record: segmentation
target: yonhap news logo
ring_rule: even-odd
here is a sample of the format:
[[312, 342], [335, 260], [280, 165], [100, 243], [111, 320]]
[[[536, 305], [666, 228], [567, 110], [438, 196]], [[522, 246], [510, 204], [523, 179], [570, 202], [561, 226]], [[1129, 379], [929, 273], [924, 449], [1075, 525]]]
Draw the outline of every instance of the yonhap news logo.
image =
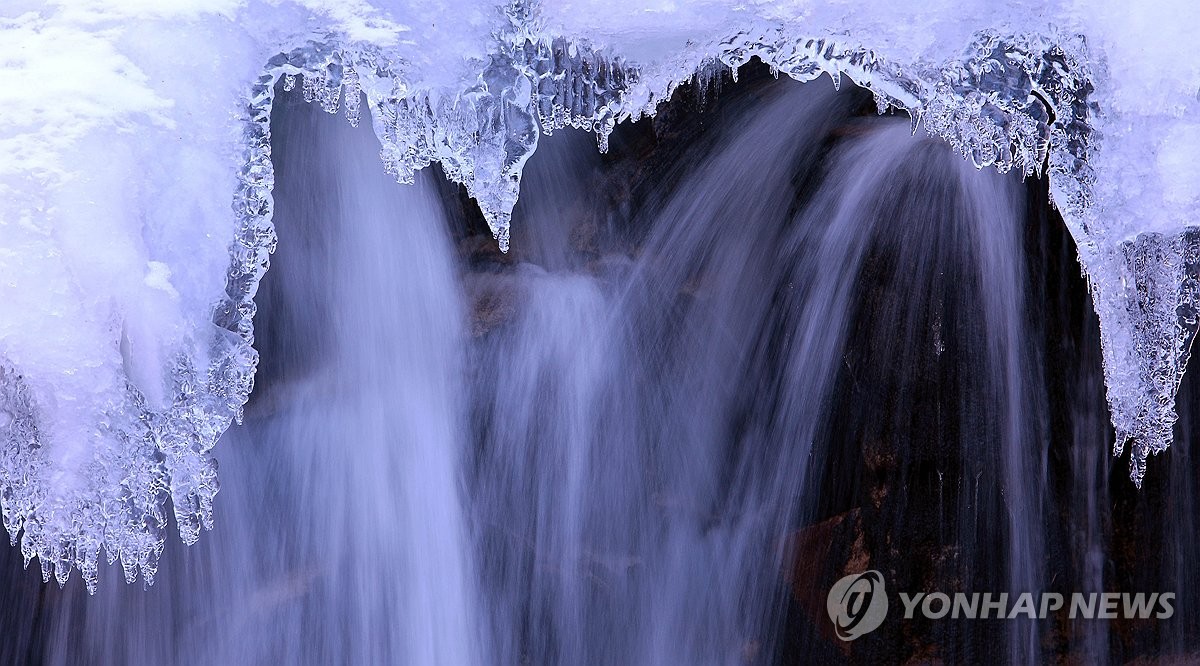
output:
[[[1175, 594], [1171, 592], [1151, 593], [1124, 593], [1118, 592], [1061, 594], [1053, 592], [1011, 594], [1007, 593], [919, 592], [911, 594], [899, 591], [898, 595], [903, 609], [903, 620], [913, 619], [918, 613], [928, 620], [973, 620], [982, 619], [1017, 620], [1021, 619], [1044, 620], [1057, 613], [1066, 614], [1069, 619], [1118, 619], [1167, 620], [1174, 615]], [[843, 641], [852, 641], [878, 628], [887, 616], [889, 603], [882, 572], [870, 570], [840, 578], [829, 591], [826, 607], [838, 638]]]
[[879, 571], [872, 570], [857, 574], [851, 574], [840, 579], [832, 587], [827, 598], [827, 611], [834, 624], [836, 636], [843, 641], [851, 641], [879, 627], [886, 616], [888, 608], [888, 600], [882, 575]]

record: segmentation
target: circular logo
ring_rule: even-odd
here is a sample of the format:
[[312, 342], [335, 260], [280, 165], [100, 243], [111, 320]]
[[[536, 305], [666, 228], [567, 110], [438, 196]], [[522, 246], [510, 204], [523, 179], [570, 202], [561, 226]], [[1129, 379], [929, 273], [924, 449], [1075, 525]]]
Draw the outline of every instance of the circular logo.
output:
[[835, 626], [835, 632], [840, 640], [851, 641], [879, 627], [885, 618], [888, 608], [888, 601], [884, 586], [883, 576], [879, 571], [872, 570], [846, 576], [836, 582], [831, 589], [827, 598], [827, 611]]

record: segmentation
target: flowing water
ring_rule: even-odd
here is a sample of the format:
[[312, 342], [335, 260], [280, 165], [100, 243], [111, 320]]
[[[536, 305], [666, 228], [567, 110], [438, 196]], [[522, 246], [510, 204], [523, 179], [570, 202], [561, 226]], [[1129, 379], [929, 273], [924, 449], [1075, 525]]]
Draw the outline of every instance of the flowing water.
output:
[[[217, 448], [222, 478], [215, 529], [190, 550], [171, 543], [153, 588], [126, 587], [110, 569], [93, 599], [74, 580], [62, 593], [15, 574], [0, 659], [54, 663], [642, 664], [900, 661], [921, 654], [957, 661], [1034, 662], [1055, 651], [1101, 661], [1115, 650], [1105, 621], [1065, 629], [1041, 621], [888, 624], [851, 647], [830, 639], [823, 598], [832, 579], [872, 567], [900, 590], [1102, 591], [1113, 573], [1106, 420], [1091, 315], [1065, 295], [1078, 285], [1055, 273], [1073, 257], [1046, 249], [1050, 219], [1036, 220], [1019, 179], [975, 170], [940, 143], [912, 135], [907, 119], [860, 117], [861, 95], [780, 82], [734, 96], [677, 149], [615, 196], [612, 161], [570, 132], [546, 140], [530, 162], [515, 220], [515, 260], [480, 251], [458, 197], [427, 170], [413, 186], [398, 186], [382, 173], [372, 132], [283, 97], [273, 119], [278, 251], [256, 302], [262, 367], [245, 426], [232, 429]], [[1172, 571], [1154, 582], [1190, 579], [1190, 541], [1180, 533]], [[1169, 497], [1191, 507], [1191, 478], [1179, 470]]]

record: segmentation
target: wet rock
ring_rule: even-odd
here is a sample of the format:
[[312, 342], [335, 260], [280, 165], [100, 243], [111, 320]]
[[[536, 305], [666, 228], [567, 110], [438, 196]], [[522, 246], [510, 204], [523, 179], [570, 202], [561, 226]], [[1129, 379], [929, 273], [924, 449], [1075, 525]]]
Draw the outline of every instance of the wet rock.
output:
[[787, 538], [785, 545], [785, 579], [796, 602], [813, 626], [817, 627], [821, 635], [832, 644], [837, 644], [845, 654], [849, 654], [849, 644], [837, 639], [827, 613], [826, 604], [828, 592], [836, 580], [847, 574], [860, 572], [870, 568], [870, 556], [866, 547], [861, 510], [857, 508], [796, 531]]
[[501, 252], [495, 239], [488, 232], [465, 237], [458, 244], [459, 256], [463, 257], [466, 264], [471, 270], [499, 270], [516, 264], [520, 259], [518, 248], [514, 248], [507, 253]]
[[586, 257], [593, 258], [599, 256], [600, 250], [598, 225], [593, 221], [588, 220], [579, 222], [572, 227], [570, 234], [570, 244], [573, 249]]
[[493, 273], [468, 276], [466, 283], [467, 298], [469, 303], [468, 326], [472, 337], [479, 338], [513, 321], [517, 314], [519, 290], [512, 276]]

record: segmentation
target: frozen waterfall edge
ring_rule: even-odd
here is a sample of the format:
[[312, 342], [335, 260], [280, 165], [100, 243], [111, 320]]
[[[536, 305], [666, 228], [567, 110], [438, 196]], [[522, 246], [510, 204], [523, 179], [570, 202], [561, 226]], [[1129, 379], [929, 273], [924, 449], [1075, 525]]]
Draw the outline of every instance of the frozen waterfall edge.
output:
[[838, 86], [843, 76], [873, 92], [880, 111], [905, 109], [919, 128], [943, 139], [978, 167], [1049, 177], [1051, 197], [1075, 239], [1101, 324], [1108, 398], [1119, 454], [1131, 439], [1131, 478], [1140, 486], [1148, 457], [1170, 445], [1175, 395], [1196, 332], [1200, 266], [1200, 229], [1191, 227], [1173, 234], [1148, 232], [1131, 239], [1111, 234], [1098, 204], [1092, 157], [1105, 146], [1094, 121], [1104, 110], [1092, 94], [1105, 78], [1104, 66], [1079, 35], [1009, 35], [982, 31], [953, 62], [897, 63], [840, 35], [799, 37], [781, 24], [756, 24], [718, 41], [692, 43], [670, 60], [642, 65], [576, 37], [543, 35], [535, 18], [515, 5], [506, 14], [489, 59], [472, 63], [479, 76], [462, 89], [426, 88], [406, 77], [406, 63], [383, 48], [331, 34], [309, 39], [269, 60], [244, 105], [244, 154], [233, 204], [238, 223], [223, 300], [212, 309], [213, 330], [192, 331], [167, 362], [172, 394], [165, 407], [148, 402], [132, 375], [97, 418], [92, 442], [98, 449], [90, 486], [61, 493], [49, 488], [53, 467], [43, 441], [51, 433], [14, 363], [0, 361], [0, 483], [5, 527], [28, 561], [37, 556], [44, 576], [65, 583], [72, 568], [79, 568], [89, 590], [95, 590], [101, 548], [110, 564], [119, 560], [130, 583], [139, 575], [151, 583], [165, 542], [165, 501], [170, 497], [182, 541], [193, 544], [212, 523], [212, 503], [218, 487], [211, 447], [239, 415], [252, 390], [258, 354], [253, 349], [254, 296], [274, 248], [269, 122], [276, 84], [302, 87], [306, 99], [358, 122], [365, 97], [385, 169], [403, 183], [434, 161], [477, 200], [502, 249], [507, 249], [509, 217], [518, 197], [523, 164], [537, 148], [538, 135], [568, 126], [595, 132], [602, 151], [615, 124], [652, 115], [679, 85], [759, 58], [777, 72], [805, 82], [827, 74]]

